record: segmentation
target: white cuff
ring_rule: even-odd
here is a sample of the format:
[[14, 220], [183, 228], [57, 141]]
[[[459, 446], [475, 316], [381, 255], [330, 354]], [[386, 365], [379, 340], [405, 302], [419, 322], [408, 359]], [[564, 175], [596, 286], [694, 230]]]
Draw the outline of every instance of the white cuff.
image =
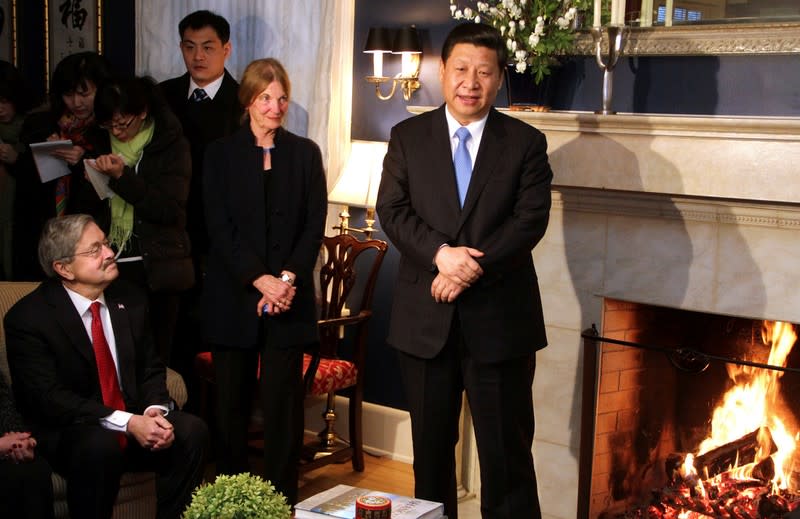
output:
[[148, 411], [152, 408], [158, 409], [164, 412], [161, 415], [166, 417], [169, 413], [172, 407], [164, 405], [156, 404], [155, 405], [151, 405], [146, 408], [143, 414], [147, 414]]
[[127, 432], [127, 426], [129, 421], [133, 414], [125, 411], [116, 410], [112, 414], [100, 419], [100, 425], [106, 429], [118, 432]]

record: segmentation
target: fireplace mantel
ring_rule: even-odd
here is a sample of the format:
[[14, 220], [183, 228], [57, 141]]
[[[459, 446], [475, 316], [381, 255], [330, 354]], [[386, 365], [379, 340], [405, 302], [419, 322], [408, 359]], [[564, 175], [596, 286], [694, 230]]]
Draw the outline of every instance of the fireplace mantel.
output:
[[[553, 188], [566, 187], [589, 188], [714, 198], [786, 203], [800, 203], [800, 184], [797, 180], [797, 166], [800, 162], [800, 117], [697, 116], [633, 114], [599, 115], [588, 112], [525, 112], [500, 109], [504, 113], [535, 126], [547, 135], [550, 158], [554, 173]], [[409, 111], [413, 113], [428, 111], [434, 107], [410, 106]]]

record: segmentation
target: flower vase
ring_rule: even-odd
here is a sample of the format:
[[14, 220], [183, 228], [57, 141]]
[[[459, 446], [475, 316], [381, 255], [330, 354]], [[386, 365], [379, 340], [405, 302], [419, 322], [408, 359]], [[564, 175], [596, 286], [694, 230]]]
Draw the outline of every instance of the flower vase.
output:
[[556, 91], [556, 85], [560, 67], [558, 66], [551, 67], [551, 73], [543, 77], [542, 81], [537, 84], [534, 75], [530, 73], [518, 73], [513, 66], [509, 66], [506, 75], [506, 86], [508, 98], [508, 105], [511, 110], [530, 111], [550, 111]]

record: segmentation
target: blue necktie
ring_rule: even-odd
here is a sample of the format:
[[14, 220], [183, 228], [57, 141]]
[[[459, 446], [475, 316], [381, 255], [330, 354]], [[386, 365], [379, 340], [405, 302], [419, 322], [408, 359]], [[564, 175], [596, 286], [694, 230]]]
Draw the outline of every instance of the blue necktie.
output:
[[192, 93], [190, 99], [194, 102], [201, 102], [209, 98], [208, 94], [201, 88], [196, 88]]
[[466, 127], [461, 127], [456, 132], [459, 142], [454, 157], [454, 161], [460, 206], [463, 207], [470, 181], [472, 170], [472, 162], [470, 154], [467, 147], [467, 143], [472, 137], [469, 131]]

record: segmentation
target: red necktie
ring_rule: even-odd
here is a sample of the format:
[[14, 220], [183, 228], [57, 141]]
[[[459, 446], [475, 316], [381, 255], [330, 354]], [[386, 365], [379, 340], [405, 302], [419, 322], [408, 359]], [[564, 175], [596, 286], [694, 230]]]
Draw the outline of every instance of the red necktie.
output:
[[[90, 307], [92, 318], [91, 328], [92, 334], [92, 341], [104, 405], [114, 409], [124, 411], [125, 405], [117, 377], [116, 367], [104, 334], [102, 322], [100, 315], [100, 302], [93, 302]], [[127, 438], [125, 434], [119, 434], [119, 445], [124, 449], [127, 443]]]

